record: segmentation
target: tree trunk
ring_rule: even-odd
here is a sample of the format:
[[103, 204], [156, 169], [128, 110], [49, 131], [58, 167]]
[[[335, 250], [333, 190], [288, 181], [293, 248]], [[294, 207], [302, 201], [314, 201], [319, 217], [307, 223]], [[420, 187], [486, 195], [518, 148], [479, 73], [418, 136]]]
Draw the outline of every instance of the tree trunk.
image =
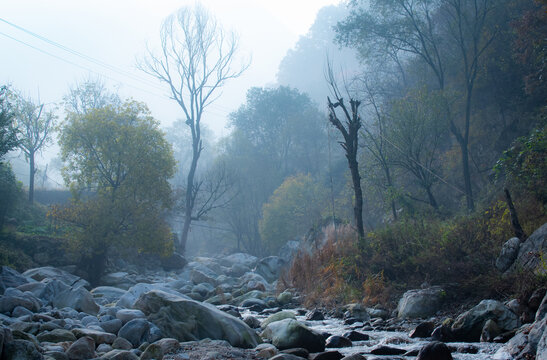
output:
[[510, 213], [511, 219], [511, 223], [515, 236], [521, 240], [521, 241], [525, 241], [527, 237], [526, 233], [525, 233], [520, 224], [516, 210], [512, 201], [512, 199], [509, 192], [507, 188], [504, 189], [506, 200]]
[[465, 186], [465, 190], [467, 207], [468, 211], [470, 212], [474, 211], [474, 204], [470, 173], [469, 164], [469, 158], [467, 144], [460, 144], [462, 156], [462, 160], [463, 174]]
[[34, 152], [30, 152], [29, 157], [30, 170], [29, 181], [29, 189], [28, 200], [30, 204], [33, 204], [34, 198], [34, 176], [36, 171], [35, 169], [35, 165]]
[[427, 187], [426, 188], [426, 194], [427, 192], [429, 202], [432, 207], [436, 210], [438, 209], [438, 205], [436, 200], [431, 190], [431, 186]]
[[191, 165], [187, 180], [187, 185], [185, 199], [186, 197], [184, 220], [181, 237], [180, 248], [181, 255], [185, 255], [186, 246], [191, 223], [192, 219], [192, 213], [194, 205], [194, 182], [195, 174], [199, 157], [199, 151], [196, 145], [193, 148], [193, 156]]
[[354, 215], [355, 217], [358, 234], [361, 239], [364, 238], [363, 212], [363, 198], [359, 172], [358, 169], [358, 164], [356, 157], [352, 159], [348, 159], [350, 168], [355, 196]]

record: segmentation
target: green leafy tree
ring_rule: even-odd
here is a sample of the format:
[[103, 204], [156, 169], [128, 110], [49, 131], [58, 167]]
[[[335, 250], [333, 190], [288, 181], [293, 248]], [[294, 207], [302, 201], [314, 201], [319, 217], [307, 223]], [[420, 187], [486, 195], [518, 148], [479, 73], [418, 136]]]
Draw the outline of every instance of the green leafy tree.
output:
[[326, 193], [325, 189], [313, 180], [310, 175], [296, 175], [288, 178], [275, 190], [268, 202], [263, 205], [263, 215], [259, 224], [260, 234], [269, 253], [275, 253], [288, 241], [306, 234], [321, 218], [321, 210], [326, 207], [324, 195]]
[[10, 103], [8, 96], [8, 89], [5, 85], [0, 88], [0, 161], [5, 155], [7, 153], [17, 147], [18, 143], [16, 130], [14, 124], [13, 110]]
[[[174, 175], [175, 165], [171, 147], [158, 127], [158, 122], [152, 118], [145, 105], [134, 101], [128, 101], [119, 105], [109, 105], [90, 111], [85, 114], [69, 113], [61, 128], [60, 142], [62, 158], [66, 165], [63, 171], [65, 182], [70, 186], [76, 196], [72, 206], [52, 210], [54, 216], [74, 226], [73, 244], [82, 255], [92, 281], [97, 281], [103, 270], [108, 252], [113, 249], [123, 254], [127, 250], [142, 252], [168, 253], [172, 250], [171, 233], [161, 214], [172, 205], [171, 188], [168, 180]], [[93, 195], [87, 198], [78, 195], [84, 190], [91, 191]]]
[[505, 175], [506, 185], [517, 190], [524, 190], [534, 195], [540, 201], [544, 204], [547, 203], [547, 127], [543, 119], [544, 124], [539, 128], [534, 130], [527, 136], [518, 138], [499, 160], [495, 167], [498, 176]]
[[320, 113], [307, 95], [287, 87], [280, 87], [271, 89], [251, 88], [247, 93], [247, 102], [231, 115], [232, 134], [221, 142], [221, 157], [228, 169], [233, 169], [234, 177], [234, 191], [238, 194], [223, 212], [221, 218], [231, 230], [239, 246], [254, 254], [261, 255], [265, 251], [260, 234], [258, 223], [262, 215], [262, 206], [286, 177], [300, 173], [309, 173], [313, 176], [323, 173], [326, 164], [324, 160], [327, 141], [324, 115]]
[[35, 162], [36, 155], [49, 145], [52, 139], [52, 131], [54, 130], [56, 117], [53, 111], [47, 109], [45, 104], [38, 103], [34, 102], [31, 98], [27, 98], [20, 94], [13, 93], [15, 104], [15, 126], [17, 127], [18, 147], [24, 153], [25, 157], [29, 164], [29, 183], [28, 200], [31, 205], [34, 201], [34, 181], [37, 170]]

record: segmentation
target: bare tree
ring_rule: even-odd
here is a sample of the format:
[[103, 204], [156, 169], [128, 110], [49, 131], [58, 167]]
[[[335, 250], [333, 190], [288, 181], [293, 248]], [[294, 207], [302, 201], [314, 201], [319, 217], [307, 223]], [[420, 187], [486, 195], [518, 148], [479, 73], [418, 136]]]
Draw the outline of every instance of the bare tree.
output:
[[248, 68], [249, 64], [243, 64], [235, 68], [234, 62], [238, 46], [238, 37], [232, 32], [225, 32], [212, 15], [201, 6], [197, 5], [193, 7], [183, 7], [164, 21], [160, 32], [161, 50], [157, 54], [149, 48], [144, 58], [138, 65], [140, 69], [168, 85], [173, 99], [177, 102], [184, 114], [186, 124], [190, 129], [192, 137], [192, 160], [188, 172], [185, 195], [184, 221], [181, 236], [180, 249], [184, 254], [191, 222], [199, 217], [194, 208], [198, 194], [199, 186], [195, 180], [197, 166], [203, 148], [200, 126], [204, 111], [220, 94], [220, 88], [230, 79], [239, 77]]
[[35, 155], [43, 149], [51, 140], [51, 133], [54, 127], [56, 117], [52, 111], [45, 111], [45, 104], [35, 103], [30, 98], [26, 98], [19, 94], [14, 94], [16, 101], [15, 120], [18, 131], [18, 146], [24, 154], [26, 159], [29, 163], [29, 168], [30, 172], [29, 179], [29, 203], [33, 203], [34, 199], [34, 178], [37, 171], [35, 164]]
[[456, 139], [461, 151], [462, 170], [467, 206], [470, 212], [475, 208], [469, 163], [469, 139], [471, 128], [473, 90], [480, 65], [480, 60], [497, 35], [498, 30], [489, 28], [488, 23], [494, 16], [499, 2], [492, 0], [441, 0], [437, 1], [425, 0], [372, 0], [367, 7], [359, 8], [359, 4], [369, 3], [368, 1], [356, 1], [351, 3], [356, 7], [351, 16], [337, 26], [338, 40], [343, 44], [356, 46], [365, 56], [381, 55], [394, 61], [400, 66], [399, 60], [404, 54], [413, 55], [422, 60], [432, 72], [441, 91], [446, 90], [447, 73], [454, 64], [462, 68], [464, 75], [462, 81], [465, 94], [463, 124], [458, 124], [451, 108], [447, 106], [446, 114], [450, 130]]
[[[333, 126], [337, 128], [342, 135], [344, 140], [339, 143], [345, 151], [352, 178], [353, 187], [355, 198], [354, 213], [358, 235], [361, 239], [364, 238], [363, 211], [363, 198], [358, 163], [357, 158], [359, 130], [362, 124], [359, 112], [360, 101], [350, 98], [350, 109], [348, 110], [338, 86], [332, 69], [332, 65], [328, 63], [326, 78], [335, 101], [334, 104], [328, 96], [329, 120]], [[337, 115], [336, 108], [341, 108], [345, 126]]]

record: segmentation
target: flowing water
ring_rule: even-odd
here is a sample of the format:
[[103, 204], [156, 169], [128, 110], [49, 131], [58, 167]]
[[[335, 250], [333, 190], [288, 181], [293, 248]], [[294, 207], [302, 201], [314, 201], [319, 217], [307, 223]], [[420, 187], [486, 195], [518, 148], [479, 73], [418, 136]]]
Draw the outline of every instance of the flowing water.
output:
[[[353, 341], [353, 346], [349, 347], [332, 349], [328, 348], [327, 350], [337, 350], [345, 356], [358, 353], [365, 354], [367, 359], [415, 359], [416, 356], [392, 355], [380, 356], [382, 355], [371, 355], [370, 351], [379, 345], [383, 345], [407, 351], [418, 351], [431, 340], [410, 338], [408, 332], [395, 331], [365, 330], [358, 324], [349, 325], [345, 324], [343, 320], [334, 318], [328, 318], [324, 320], [312, 321], [306, 320], [304, 316], [296, 315], [297, 321], [298, 320], [317, 332], [326, 333], [333, 335], [342, 335], [347, 332], [353, 330], [369, 335], [370, 339], [366, 341]], [[495, 343], [469, 343], [456, 342], [447, 344], [450, 348], [457, 349], [451, 353], [455, 360], [465, 360], [492, 359], [494, 355], [503, 345]], [[268, 316], [246, 311], [242, 314], [252, 315], [261, 321]]]

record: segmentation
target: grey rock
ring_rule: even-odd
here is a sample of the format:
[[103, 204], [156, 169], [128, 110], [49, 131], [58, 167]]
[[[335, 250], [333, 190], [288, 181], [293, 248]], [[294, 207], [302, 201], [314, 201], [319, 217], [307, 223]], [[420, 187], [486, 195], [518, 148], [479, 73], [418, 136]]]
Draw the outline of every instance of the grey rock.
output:
[[462, 314], [457, 318], [452, 326], [452, 332], [457, 340], [463, 341], [476, 342], [480, 340], [482, 330], [487, 320], [491, 319], [495, 321], [502, 332], [513, 330], [520, 326], [520, 322], [516, 314], [509, 309], [501, 302], [494, 300], [484, 300], [468, 311]]
[[261, 324], [261, 322], [255, 317], [251, 315], [246, 315], [248, 316], [243, 317], [243, 321], [250, 327], [254, 329], [259, 328]]
[[212, 285], [216, 287], [217, 283], [216, 279], [205, 274], [199, 271], [200, 270], [193, 269], [190, 274], [190, 280], [195, 284], [207, 283]]
[[53, 279], [58, 280], [62, 282], [68, 286], [76, 288], [79, 287], [90, 287], [90, 283], [83, 279], [64, 270], [50, 266], [41, 267], [30, 269], [21, 274], [37, 281], [41, 281], [45, 279]]
[[100, 359], [117, 360], [138, 360], [139, 358], [134, 352], [126, 350], [120, 350], [116, 349], [102, 355]]
[[180, 343], [176, 339], [170, 338], [163, 338], [153, 343], [160, 346], [164, 354], [170, 353], [174, 352], [180, 348]]
[[325, 343], [326, 348], [334, 348], [351, 347], [353, 342], [349, 339], [345, 337], [336, 335], [331, 335], [333, 336], [329, 336], [326, 340], [326, 345]]
[[248, 268], [252, 268], [257, 264], [258, 258], [252, 255], [244, 253], [235, 253], [224, 257], [220, 260], [222, 265], [227, 266], [225, 267], [230, 267], [236, 264], [242, 265]]
[[286, 319], [274, 322], [273, 322], [268, 325], [263, 332], [262, 336], [270, 340], [274, 346], [281, 350], [293, 348], [304, 348], [311, 352], [322, 352], [325, 348], [325, 340], [322, 335], [308, 328], [308, 327], [294, 319]]
[[119, 337], [115, 339], [115, 340], [112, 344], [113, 349], [126, 350], [131, 350], [133, 347], [133, 345], [126, 339], [122, 337]]
[[301, 360], [304, 358], [295, 355], [283, 353], [281, 353], [270, 358], [269, 360]]
[[543, 298], [536, 312], [535, 317], [535, 321], [539, 321], [544, 319], [546, 314], [547, 314], [547, 292], [546, 294]]
[[547, 328], [545, 328], [537, 346], [536, 356], [536, 360], [547, 360]]
[[69, 360], [68, 356], [66, 355], [64, 351], [63, 352], [59, 351], [46, 351], [44, 355], [46, 360], [52, 360], [50, 359], [57, 360]]
[[443, 289], [439, 287], [432, 287], [425, 289], [419, 289], [407, 291], [399, 301], [397, 310], [399, 318], [426, 318], [433, 315], [440, 310], [443, 301], [445, 297], [445, 293]]
[[242, 321], [217, 309], [213, 305], [197, 302], [156, 290], [141, 295], [134, 307], [141, 310], [147, 315], [148, 319], [160, 328], [164, 336], [174, 338], [180, 341], [192, 341], [206, 338], [226, 340], [233, 346], [247, 348], [251, 348], [257, 345], [259, 339], [256, 333]]
[[3, 344], [4, 346], [2, 353], [2, 360], [40, 360], [44, 358], [33, 342], [24, 340], [17, 339]]
[[11, 287], [14, 288], [24, 284], [29, 283], [29, 279], [21, 274], [15, 270], [7, 266], [0, 266], [0, 294], [3, 294], [6, 289]]
[[264, 329], [270, 324], [274, 322], [286, 319], [296, 319], [296, 315], [293, 311], [285, 310], [273, 314], [269, 316], [264, 320], [262, 321], [261, 325], [260, 325], [262, 329]]
[[96, 352], [99, 353], [106, 353], [113, 350], [112, 346], [108, 344], [99, 344], [96, 349]]
[[122, 321], [123, 323], [124, 324], [134, 319], [138, 319], [139, 318], [143, 319], [145, 318], [145, 314], [141, 311], [137, 309], [120, 309], [116, 314], [116, 318]]
[[370, 316], [368, 312], [368, 309], [362, 305], [358, 303], [351, 303], [353, 304], [348, 304], [346, 307], [347, 311], [344, 315], [345, 318], [353, 318], [359, 321], [364, 322], [368, 321], [370, 320]]
[[32, 311], [24, 307], [20, 306], [16, 306], [13, 310], [11, 314], [12, 317], [17, 318], [24, 316], [30, 316], [34, 313]]
[[534, 232], [533, 232], [527, 240], [521, 243], [516, 261], [514, 262], [509, 271], [519, 269], [530, 271], [540, 274], [545, 274], [546, 270], [542, 265], [540, 255], [547, 252], [547, 222]]
[[76, 341], [67, 349], [66, 354], [70, 360], [83, 360], [90, 359], [95, 357], [95, 342], [91, 337], [85, 336]]
[[127, 339], [134, 347], [138, 347], [145, 342], [150, 343], [159, 339], [154, 337], [154, 335], [152, 332], [153, 325], [148, 320], [140, 318], [136, 318], [127, 322], [119, 331], [117, 336]]
[[153, 343], [155, 344], [152, 344], [148, 345], [140, 357], [140, 360], [153, 360], [162, 359], [164, 355], [163, 349], [160, 345]]
[[135, 281], [130, 278], [128, 272], [116, 272], [114, 273], [110, 273], [103, 276], [100, 281], [102, 285], [115, 287], [123, 289], [128, 289], [134, 285], [135, 285]]
[[52, 301], [52, 305], [58, 308], [62, 308], [67, 307], [71, 308], [77, 311], [83, 312], [94, 315], [98, 314], [100, 308], [93, 299], [93, 297], [89, 291], [82, 287], [77, 288], [69, 288], [59, 293], [54, 297]]
[[262, 310], [268, 307], [267, 303], [263, 300], [254, 298], [249, 298], [251, 299], [247, 299], [242, 302], [241, 302], [240, 306], [244, 308], [253, 308], [253, 310], [261, 311]]
[[178, 296], [185, 298], [189, 298], [188, 297], [176, 291], [161, 284], [156, 284], [138, 283], [130, 288], [120, 299], [115, 305], [122, 308], [134, 308], [134, 305], [137, 300], [142, 294], [152, 290], [159, 290]]
[[90, 291], [95, 301], [104, 305], [117, 302], [126, 292], [125, 290], [118, 288], [110, 286], [100, 286], [95, 288]]
[[114, 334], [117, 334], [123, 325], [123, 322], [119, 319], [114, 319], [110, 320], [102, 321], [98, 325], [106, 332]]
[[173, 254], [167, 257], [162, 257], [160, 258], [161, 264], [162, 267], [167, 271], [179, 270], [185, 267], [188, 262], [186, 259], [183, 255], [177, 253], [173, 253]]
[[504, 272], [511, 267], [511, 266], [517, 258], [519, 251], [521, 241], [518, 237], [513, 237], [504, 243], [501, 250], [500, 254], [497, 258], [495, 264], [496, 267], [499, 271]]
[[500, 329], [495, 321], [491, 319], [489, 319], [485, 323], [481, 332], [480, 341], [483, 342], [493, 342], [494, 338], [501, 334], [501, 330]]
[[57, 329], [41, 333], [37, 335], [37, 340], [41, 342], [46, 342], [57, 343], [67, 341], [76, 341], [76, 337], [71, 331], [64, 329]]
[[109, 333], [101, 331], [85, 328], [77, 328], [72, 330], [73, 333], [77, 338], [88, 337], [94, 340], [95, 343], [100, 344], [106, 343], [107, 344], [111, 344], [115, 341], [116, 337], [114, 334]]
[[8, 288], [0, 298], [0, 312], [6, 314], [11, 313], [16, 307], [20, 306], [25, 308], [33, 312], [38, 312], [41, 306], [41, 303], [32, 293], [28, 292], [23, 293], [23, 292], [17, 289], [13, 288]]
[[261, 275], [265, 279], [269, 282], [272, 282], [278, 279], [281, 269], [286, 263], [283, 259], [277, 256], [270, 256], [260, 260], [256, 265], [255, 272]]
[[283, 306], [288, 304], [292, 301], [293, 297], [293, 294], [289, 291], [286, 290], [284, 291], [278, 295], [276, 299], [279, 304]]
[[444, 343], [440, 342], [433, 342], [424, 346], [420, 351], [417, 356], [416, 360], [452, 360], [453, 358], [449, 349]]

